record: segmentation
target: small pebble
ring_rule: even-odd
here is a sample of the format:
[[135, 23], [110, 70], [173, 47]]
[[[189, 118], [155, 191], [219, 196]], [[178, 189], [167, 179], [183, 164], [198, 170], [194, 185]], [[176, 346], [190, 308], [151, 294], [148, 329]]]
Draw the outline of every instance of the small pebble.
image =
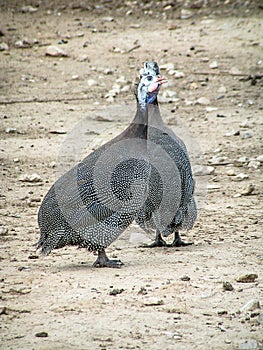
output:
[[48, 165], [49, 168], [55, 168], [57, 164], [56, 163], [55, 161], [51, 161]]
[[242, 128], [249, 128], [249, 125], [247, 120], [244, 121], [239, 124], [239, 126]]
[[251, 318], [254, 318], [260, 315], [259, 309], [260, 307], [259, 301], [257, 307], [254, 312], [253, 310], [250, 315]]
[[85, 54], [83, 54], [79, 56], [78, 59], [79, 62], [84, 62], [88, 61], [89, 63], [89, 56]]
[[143, 301], [143, 304], [146, 306], [157, 306], [162, 305], [164, 304], [163, 300], [153, 297], [149, 298]]
[[112, 289], [109, 293], [109, 295], [111, 295], [115, 296], [122, 293], [124, 290], [125, 289]]
[[258, 275], [254, 273], [250, 274], [246, 274], [241, 276], [236, 279], [237, 282], [242, 283], [248, 283], [255, 282], [255, 281], [258, 277]]
[[[216, 111], [219, 109], [216, 107], [209, 106], [205, 108], [207, 112], [211, 112]], [[224, 115], [223, 117], [225, 117]]]
[[34, 173], [32, 174], [24, 174], [19, 177], [19, 181], [26, 182], [31, 182], [35, 183], [37, 182], [41, 182], [43, 181], [41, 177], [38, 174]]
[[97, 115], [94, 119], [97, 121], [108, 122], [112, 122], [112, 119], [105, 117], [101, 115]]
[[238, 158], [237, 162], [242, 163], [246, 163], [248, 160], [248, 158], [244, 156], [239, 158]]
[[29, 207], [38, 207], [40, 202], [41, 202], [41, 198], [37, 198], [37, 197], [35, 198], [28, 198], [26, 202]]
[[193, 167], [193, 172], [195, 176], [201, 176], [210, 175], [214, 173], [215, 172], [215, 168], [212, 166], [208, 166], [196, 165], [194, 166]]
[[260, 167], [261, 163], [260, 161], [256, 160], [252, 160], [248, 163], [248, 167], [251, 168], [258, 169]]
[[174, 64], [170, 62], [165, 64], [164, 64], [159, 67], [161, 70], [164, 69], [167, 71], [172, 70], [174, 70]]
[[50, 45], [52, 46], [49, 46], [46, 50], [45, 54], [46, 56], [59, 57], [67, 57], [68, 55], [65, 51], [58, 47], [54, 45]]
[[[174, 76], [174, 78], [179, 79], [183, 78], [185, 77], [185, 73], [184, 73], [180, 71], [174, 70], [172, 70], [167, 73]], [[169, 73], [171, 72], [172, 74]]]
[[130, 28], [137, 29], [141, 27], [141, 25], [136, 23], [132, 23], [134, 24], [130, 24]]
[[227, 88], [225, 86], [221, 86], [220, 88], [219, 86], [218, 92], [224, 94], [227, 92]]
[[218, 63], [219, 62], [215, 61], [213, 62], [208, 66], [212, 69], [217, 69], [218, 67]]
[[190, 281], [190, 277], [188, 276], [183, 276], [179, 279], [182, 281]]
[[7, 235], [8, 231], [8, 228], [4, 226], [0, 226], [0, 236], [2, 236]]
[[229, 313], [225, 310], [221, 310], [216, 313], [220, 316], [226, 315]]
[[138, 292], [139, 295], [144, 295], [148, 294], [148, 293], [145, 287], [141, 287], [139, 291]]
[[235, 169], [229, 169], [226, 171], [226, 175], [229, 176], [235, 176], [236, 174], [234, 170]]
[[227, 330], [224, 326], [220, 325], [218, 325], [218, 326], [221, 331], [222, 332], [226, 332]]
[[175, 91], [169, 90], [165, 90], [163, 93], [163, 97], [168, 98], [172, 98], [177, 97], [177, 93]]
[[117, 80], [116, 78], [116, 83], [125, 84], [127, 83], [127, 81], [125, 77], [126, 76], [120, 76]]
[[220, 185], [212, 184], [208, 184], [207, 187], [206, 187], [209, 192], [217, 191], [221, 188]]
[[130, 91], [130, 86], [128, 85], [124, 85], [121, 89], [120, 91], [122, 92], [126, 92]]
[[238, 75], [243, 73], [237, 68], [235, 67], [232, 67], [229, 72], [231, 75]]
[[36, 337], [40, 337], [45, 338], [43, 337], [48, 337], [48, 333], [46, 332], [39, 332], [35, 334]]
[[[249, 310], [247, 311], [252, 311], [257, 310], [261, 308], [260, 303], [258, 300], [255, 300], [253, 299], [251, 300], [246, 304], [245, 305], [246, 308], [245, 309]], [[244, 308], [243, 306], [243, 310], [244, 312]]]
[[17, 269], [20, 271], [30, 271], [31, 270], [30, 266], [22, 266]]
[[39, 256], [37, 255], [31, 254], [33, 255], [29, 255], [28, 258], [29, 259], [34, 260], [39, 258]]
[[251, 195], [255, 189], [255, 186], [253, 184], [249, 184], [245, 189], [240, 192], [241, 195], [246, 196]]
[[240, 173], [236, 175], [234, 179], [238, 181], [241, 181], [249, 178], [249, 175], [242, 173]]
[[234, 289], [234, 288], [230, 282], [226, 281], [224, 282], [223, 283], [223, 290], [226, 291], [233, 291]]
[[15, 42], [15, 47], [18, 48], [31, 48], [36, 42], [28, 40], [27, 38], [22, 39], [24, 40], [19, 40]]
[[104, 17], [103, 16], [102, 21], [107, 22], [113, 22], [114, 20], [114, 18], [109, 16], [108, 17]]
[[182, 9], [181, 12], [181, 19], [188, 19], [192, 17], [193, 16], [193, 12], [187, 9]]
[[210, 100], [208, 98], [204, 97], [201, 97], [197, 99], [196, 103], [200, 105], [208, 105], [210, 104]]
[[242, 139], [246, 139], [251, 138], [253, 137], [253, 133], [251, 132], [244, 132], [241, 136]]
[[214, 165], [224, 165], [229, 164], [228, 158], [225, 156], [215, 155], [210, 159], [208, 160], [209, 164]]
[[112, 96], [110, 96], [106, 98], [106, 101], [110, 103], [113, 103], [114, 101], [114, 97]]
[[169, 338], [177, 340], [181, 340], [182, 337], [183, 336], [178, 333], [169, 331], [163, 331], [161, 334], [165, 335]]
[[21, 9], [21, 12], [24, 13], [33, 13], [38, 11], [38, 8], [28, 5], [27, 6], [23, 6]]
[[104, 74], [106, 75], [110, 75], [114, 73], [114, 70], [110, 68], [105, 68], [103, 71]]
[[238, 130], [233, 130], [233, 131], [225, 133], [225, 136], [228, 137], [235, 136], [239, 136], [240, 135], [240, 131]]
[[97, 81], [93, 79], [88, 79], [87, 83], [89, 87], [90, 85], [90, 87], [93, 86], [98, 85]]
[[0, 308], [0, 315], [8, 315], [9, 313], [9, 309], [5, 306], [1, 307]]
[[11, 134], [12, 132], [12, 134], [17, 132], [17, 129], [15, 128], [10, 127], [6, 128], [5, 132], [9, 134]]
[[4, 43], [0, 43], [0, 51], [5, 51], [9, 50], [9, 48], [8, 44], [7, 44], [3, 42]]

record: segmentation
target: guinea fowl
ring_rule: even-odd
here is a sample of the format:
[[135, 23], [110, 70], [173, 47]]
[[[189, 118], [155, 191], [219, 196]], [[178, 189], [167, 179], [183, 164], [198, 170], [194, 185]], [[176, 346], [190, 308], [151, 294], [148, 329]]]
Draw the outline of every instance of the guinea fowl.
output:
[[144, 203], [147, 196], [150, 167], [147, 150], [148, 106], [155, 101], [160, 85], [166, 81], [158, 75], [151, 77], [142, 75], [137, 90], [137, 109], [134, 119], [122, 133], [87, 156], [84, 160], [60, 177], [52, 186], [44, 198], [39, 210], [38, 219], [40, 230], [40, 238], [37, 244], [43, 254], [48, 254], [54, 249], [62, 248], [67, 245], [76, 245], [98, 253], [98, 257], [93, 266], [98, 267], [120, 267], [123, 263], [119, 260], [110, 260], [104, 251], [132, 222], [138, 214]]
[[[193, 177], [189, 158], [186, 147], [183, 141], [175, 135], [173, 131], [165, 125], [162, 119], [158, 105], [157, 96], [148, 113], [148, 132], [147, 139], [149, 160], [151, 164], [151, 173], [148, 188], [148, 196], [143, 206], [136, 217], [136, 221], [143, 230], [150, 233], [155, 230], [156, 236], [154, 243], [143, 247], [170, 246], [184, 246], [192, 244], [182, 241], [179, 234], [179, 229], [184, 229], [188, 230], [192, 228], [197, 216], [197, 210], [195, 200], [193, 195], [195, 183]], [[161, 75], [157, 62], [146, 62], [143, 69], [140, 71], [141, 76], [148, 76], [152, 77]], [[162, 235], [166, 237], [174, 232], [174, 239], [172, 244], [168, 244], [163, 240]]]

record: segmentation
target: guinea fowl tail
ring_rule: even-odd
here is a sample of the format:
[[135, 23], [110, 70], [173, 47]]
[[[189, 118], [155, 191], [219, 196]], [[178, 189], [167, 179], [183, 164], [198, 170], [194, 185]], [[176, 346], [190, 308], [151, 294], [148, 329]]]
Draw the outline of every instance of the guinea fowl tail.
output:
[[56, 249], [61, 248], [67, 245], [70, 245], [71, 242], [68, 241], [68, 236], [66, 235], [64, 230], [62, 231], [56, 231], [55, 233], [51, 231], [46, 234], [42, 232], [41, 233], [40, 238], [36, 245], [36, 250], [40, 249], [41, 250], [41, 254], [46, 255], [48, 255], [52, 250]]
[[41, 250], [41, 254], [44, 255], [48, 255], [51, 251], [52, 249], [50, 247], [46, 246], [44, 240], [43, 241], [42, 236], [36, 244], [36, 250], [40, 249]]

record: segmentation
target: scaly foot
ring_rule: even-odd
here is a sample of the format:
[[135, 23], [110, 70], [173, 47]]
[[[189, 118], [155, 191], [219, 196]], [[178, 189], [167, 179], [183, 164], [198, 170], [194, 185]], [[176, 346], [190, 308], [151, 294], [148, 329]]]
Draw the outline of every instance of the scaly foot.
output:
[[120, 268], [124, 264], [119, 260], [112, 259], [112, 260], [108, 258], [105, 252], [105, 250], [101, 250], [99, 251], [98, 252], [98, 257], [96, 261], [94, 262], [93, 267], [101, 268], [102, 267], [116, 268]]
[[177, 230], [174, 234], [174, 239], [172, 243], [171, 244], [167, 244], [168, 247], [179, 247], [188, 246], [194, 244], [191, 242], [186, 242], [182, 241], [178, 231]]
[[168, 246], [166, 242], [162, 238], [160, 233], [157, 233], [156, 236], [155, 241], [152, 243], [148, 245], [142, 245], [139, 247], [145, 248], [149, 248], [162, 247], [166, 247]]

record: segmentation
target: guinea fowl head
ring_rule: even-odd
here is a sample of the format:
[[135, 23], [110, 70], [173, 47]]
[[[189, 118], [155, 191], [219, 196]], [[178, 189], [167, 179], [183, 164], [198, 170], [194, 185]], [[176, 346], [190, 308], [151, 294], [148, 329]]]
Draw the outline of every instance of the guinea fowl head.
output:
[[[137, 92], [137, 99], [139, 107], [139, 108], [143, 110], [146, 109], [148, 104], [157, 104], [157, 95], [161, 85], [166, 82], [166, 79], [159, 74], [159, 68], [157, 64], [155, 62], [147, 62], [144, 64], [144, 68], [140, 71], [140, 81], [138, 85]], [[153, 63], [157, 65], [152, 67], [148, 67], [149, 63]]]
[[157, 62], [151, 61], [147, 61], [144, 63], [144, 67], [140, 70], [140, 77], [142, 77], [144, 75], [160, 75], [160, 70], [158, 65]]

